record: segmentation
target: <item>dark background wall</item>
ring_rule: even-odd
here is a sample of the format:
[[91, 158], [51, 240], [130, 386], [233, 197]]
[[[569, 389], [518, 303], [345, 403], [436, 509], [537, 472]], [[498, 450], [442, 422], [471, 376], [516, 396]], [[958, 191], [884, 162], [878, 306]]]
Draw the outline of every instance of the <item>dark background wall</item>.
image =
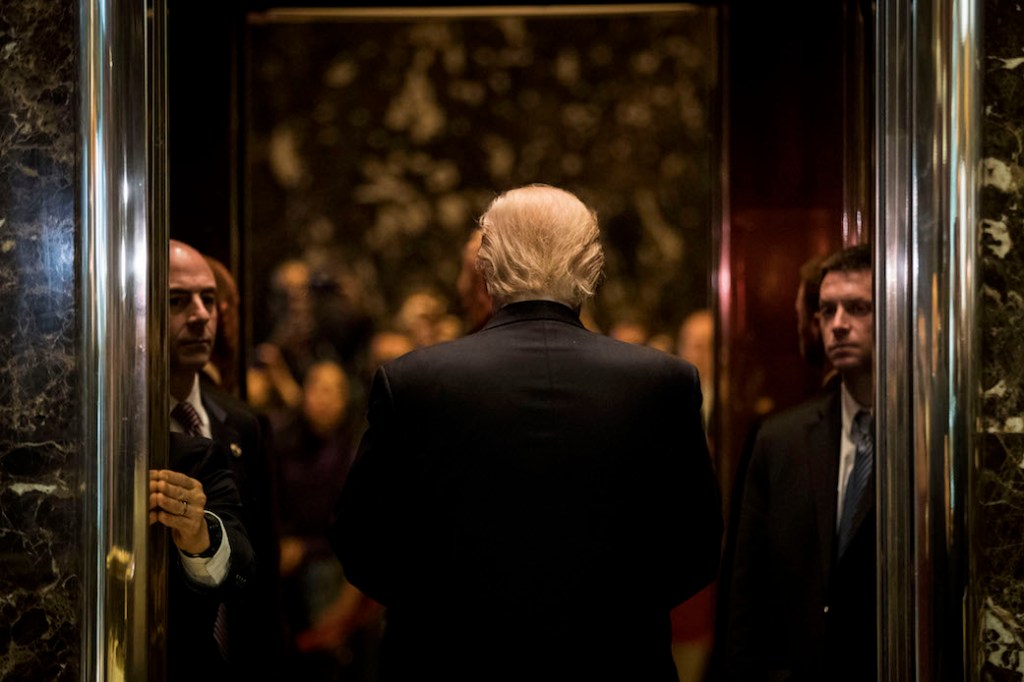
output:
[[232, 253], [233, 232], [237, 231], [235, 186], [238, 164], [235, 157], [238, 112], [235, 105], [236, 29], [242, 22], [240, 3], [199, 3], [189, 0], [168, 0], [168, 140], [170, 232], [172, 237], [202, 245], [203, 250], [226, 264], [238, 265]]
[[728, 28], [726, 41], [728, 110], [728, 219], [726, 243], [729, 290], [719, 297], [726, 333], [721, 342], [725, 370], [720, 429], [723, 479], [731, 481], [744, 439], [759, 417], [797, 403], [817, 387], [820, 375], [800, 360], [794, 308], [801, 264], [814, 255], [825, 254], [842, 247], [844, 102], [844, 1], [769, 3], [740, 0], [728, 4]]
[[[246, 228], [254, 272], [267, 273], [286, 258], [301, 258], [324, 279], [343, 283], [347, 300], [359, 300], [379, 327], [386, 327], [408, 293], [422, 289], [433, 290], [458, 313], [455, 284], [461, 265], [461, 246], [492, 198], [505, 189], [536, 182], [566, 187], [596, 209], [603, 228], [607, 275], [589, 311], [598, 327], [606, 330], [625, 315], [639, 316], [658, 332], [674, 332], [685, 313], [706, 306], [715, 151], [716, 81], [715, 16], [707, 11], [613, 16], [463, 18], [372, 21], [319, 19], [295, 24], [258, 16], [247, 30], [247, 142], [250, 182]], [[269, 281], [253, 280], [253, 298], [264, 301]]]

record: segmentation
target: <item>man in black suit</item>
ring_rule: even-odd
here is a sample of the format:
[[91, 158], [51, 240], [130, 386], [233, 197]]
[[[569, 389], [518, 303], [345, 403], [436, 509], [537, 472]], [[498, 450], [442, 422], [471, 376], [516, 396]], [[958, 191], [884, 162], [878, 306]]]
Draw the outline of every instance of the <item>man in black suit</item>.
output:
[[226, 676], [228, 669], [222, 653], [225, 642], [223, 623], [216, 625], [220, 603], [232, 592], [244, 590], [254, 560], [242, 521], [238, 489], [224, 450], [210, 442], [209, 420], [198, 398], [198, 380], [195, 374], [210, 355], [216, 325], [215, 288], [212, 272], [194, 249], [172, 241], [169, 268], [169, 376], [172, 412], [169, 469], [150, 472], [150, 520], [170, 527], [178, 553], [173, 555], [172, 569], [169, 575], [168, 654], [169, 678], [181, 679], [191, 670], [199, 670], [213, 678]]
[[236, 680], [277, 673], [283, 652], [283, 634], [278, 591], [278, 546], [273, 499], [274, 481], [258, 418], [238, 400], [215, 388], [200, 371], [208, 363], [214, 344], [217, 326], [216, 283], [213, 271], [202, 255], [188, 244], [171, 240], [169, 258], [169, 333], [171, 430], [214, 439], [227, 453], [226, 462], [234, 477], [242, 504], [239, 514], [256, 556], [256, 576], [244, 593], [231, 593], [225, 601], [220, 618], [227, 637], [221, 652], [231, 660], [230, 669]]
[[592, 295], [604, 263], [596, 217], [574, 194], [537, 184], [509, 191], [495, 199], [481, 220], [482, 240], [477, 259], [497, 310], [481, 330], [462, 339], [414, 351], [379, 368], [371, 391], [367, 430], [337, 508], [331, 539], [351, 582], [388, 608], [381, 676], [385, 679], [506, 680], [620, 679], [653, 681], [677, 679], [671, 652], [669, 611], [713, 580], [717, 568], [722, 526], [720, 500], [702, 427], [699, 379], [692, 365], [662, 352], [613, 340], [584, 329], [578, 314], [583, 301]]
[[822, 263], [819, 310], [825, 353], [841, 377], [824, 394], [765, 421], [757, 435], [748, 468], [739, 520], [731, 587], [725, 664], [733, 680], [876, 680], [876, 564], [873, 461], [873, 322], [871, 252], [865, 245], [841, 251]]
[[240, 517], [241, 501], [223, 449], [211, 440], [171, 432], [168, 469], [150, 471], [149, 520], [169, 528], [177, 551], [172, 553], [168, 582], [168, 601], [167, 678], [173, 682], [180, 680], [226, 680], [229, 671], [221, 652], [224, 634], [217, 626], [218, 605], [229, 594], [244, 591], [255, 569], [253, 552]]

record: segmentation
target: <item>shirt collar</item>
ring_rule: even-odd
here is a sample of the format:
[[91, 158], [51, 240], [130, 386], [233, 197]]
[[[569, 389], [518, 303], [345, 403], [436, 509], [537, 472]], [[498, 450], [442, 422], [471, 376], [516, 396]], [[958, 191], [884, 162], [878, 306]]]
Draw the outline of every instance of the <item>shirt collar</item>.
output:
[[487, 329], [520, 321], [542, 319], [564, 322], [583, 328], [578, 312], [564, 304], [547, 300], [528, 300], [510, 303], [498, 309], [483, 328]]
[[197, 408], [201, 407], [200, 379], [199, 381], [198, 372], [194, 377], [193, 384], [189, 394], [186, 399], [193, 407]]
[[170, 406], [171, 410], [180, 402], [187, 402], [193, 407], [199, 416], [202, 426], [205, 435], [210, 433], [210, 421], [209, 416], [202, 402], [202, 398], [200, 386], [200, 381], [198, 373], [194, 377], [193, 384], [189, 394], [184, 401], [179, 401], [172, 396]]
[[872, 408], [861, 404], [854, 398], [847, 388], [845, 382], [842, 382], [840, 391], [841, 399], [842, 427], [843, 433], [850, 434], [854, 417], [860, 410], [865, 410], [873, 414]]

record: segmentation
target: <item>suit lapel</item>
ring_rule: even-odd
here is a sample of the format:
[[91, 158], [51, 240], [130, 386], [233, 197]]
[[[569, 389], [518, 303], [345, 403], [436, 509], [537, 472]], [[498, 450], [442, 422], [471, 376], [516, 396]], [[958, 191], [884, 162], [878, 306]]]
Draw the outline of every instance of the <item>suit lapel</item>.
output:
[[821, 401], [817, 414], [808, 425], [807, 443], [808, 471], [816, 509], [819, 538], [819, 559], [826, 576], [831, 568], [836, 529], [836, 495], [838, 482], [840, 419], [839, 392], [835, 391]]
[[227, 448], [232, 458], [240, 457], [242, 453], [240, 434], [231, 425], [228, 421], [228, 411], [204, 390], [201, 395], [202, 402], [210, 418], [210, 426], [212, 438]]
[[197, 436], [189, 436], [182, 433], [170, 432], [170, 443], [168, 469], [192, 475], [197, 471], [203, 459], [207, 454], [211, 443], [204, 438]]

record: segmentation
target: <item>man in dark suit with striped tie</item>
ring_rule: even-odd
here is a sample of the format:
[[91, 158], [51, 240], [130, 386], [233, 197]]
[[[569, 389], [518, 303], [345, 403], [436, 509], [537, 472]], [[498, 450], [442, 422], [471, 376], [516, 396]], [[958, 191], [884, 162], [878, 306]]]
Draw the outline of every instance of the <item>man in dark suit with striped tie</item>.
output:
[[863, 681], [876, 679], [876, 535], [873, 475], [873, 307], [871, 251], [864, 245], [842, 250], [822, 263], [819, 310], [824, 351], [841, 378], [826, 394], [766, 420], [757, 435], [748, 470], [740, 514], [731, 583], [725, 662], [730, 680], [812, 680]]
[[[202, 254], [187, 244], [171, 240], [169, 257], [169, 309], [168, 332], [172, 431], [215, 441], [224, 455], [223, 460], [241, 502], [238, 515], [257, 560], [257, 572], [251, 579], [234, 572], [224, 578], [230, 588], [221, 591], [223, 606], [218, 610], [217, 635], [221, 656], [232, 664], [228, 667], [233, 679], [251, 678], [255, 667], [264, 674], [274, 674], [283, 646], [277, 602], [272, 589], [276, 572], [276, 539], [269, 493], [271, 482], [258, 421], [242, 404], [201, 381], [200, 371], [208, 361], [214, 345], [217, 326], [217, 305], [216, 282], [213, 272]], [[235, 649], [246, 652], [244, 656], [231, 656]]]
[[215, 295], [213, 273], [195, 250], [178, 243], [172, 243], [169, 273], [170, 292], [169, 329], [171, 416], [170, 456], [167, 469], [150, 471], [150, 522], [169, 527], [174, 545], [168, 588], [168, 679], [227, 679], [229, 669], [224, 655], [227, 639], [223, 617], [218, 617], [220, 605], [229, 593], [243, 593], [256, 567], [253, 552], [241, 516], [241, 500], [225, 447], [211, 441], [207, 415], [199, 402], [197, 372], [208, 358], [215, 329]]

